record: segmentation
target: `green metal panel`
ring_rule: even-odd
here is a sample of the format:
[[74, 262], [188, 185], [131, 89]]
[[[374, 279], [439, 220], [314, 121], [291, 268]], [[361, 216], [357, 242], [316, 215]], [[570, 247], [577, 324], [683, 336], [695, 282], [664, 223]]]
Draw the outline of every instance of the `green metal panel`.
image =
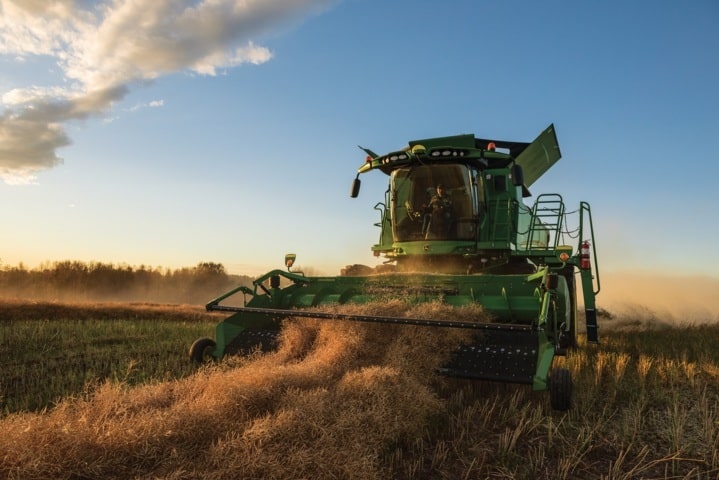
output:
[[540, 177], [553, 165], [562, 157], [553, 123], [539, 135], [516, 159], [516, 163], [522, 167], [524, 175], [524, 183], [528, 188]]

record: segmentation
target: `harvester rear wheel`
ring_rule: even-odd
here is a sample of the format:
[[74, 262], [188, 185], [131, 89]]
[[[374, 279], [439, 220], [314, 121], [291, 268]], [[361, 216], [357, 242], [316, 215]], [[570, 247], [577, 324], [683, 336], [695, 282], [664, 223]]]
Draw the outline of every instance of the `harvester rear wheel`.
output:
[[560, 411], [566, 411], [570, 409], [571, 405], [572, 384], [571, 373], [569, 370], [562, 368], [552, 370], [549, 380], [549, 386], [550, 402], [553, 409]]
[[212, 358], [211, 354], [216, 345], [215, 341], [209, 338], [200, 338], [195, 341], [191, 346], [189, 351], [189, 355], [192, 361], [199, 363], [204, 363]]

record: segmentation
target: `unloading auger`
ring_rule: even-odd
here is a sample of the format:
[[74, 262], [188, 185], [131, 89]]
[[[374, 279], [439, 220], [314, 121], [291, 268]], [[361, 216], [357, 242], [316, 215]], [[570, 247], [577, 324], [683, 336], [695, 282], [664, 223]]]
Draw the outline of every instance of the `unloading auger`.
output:
[[[477, 138], [470, 134], [412, 141], [402, 149], [381, 156], [360, 146], [367, 155], [351, 187], [351, 197], [359, 196], [361, 175], [378, 170], [389, 177], [384, 201], [378, 203], [380, 236], [372, 251], [386, 260], [376, 268], [351, 264], [338, 276], [307, 276], [290, 270], [297, 257], [292, 253], [285, 257], [286, 270], [274, 270], [254, 280], [253, 287], [239, 286], [207, 303], [207, 310], [232, 313], [217, 325], [215, 339], [201, 338], [190, 347], [190, 357], [198, 362], [259, 349], [273, 349], [284, 318], [310, 317], [332, 321], [354, 321], [473, 330], [472, 342], [458, 346], [448, 364], [439, 369], [439, 373], [457, 377], [532, 385], [533, 390], [549, 390], [552, 408], [559, 410], [570, 409], [572, 382], [569, 370], [552, 367], [554, 357], [577, 345], [577, 279], [582, 287], [587, 342], [599, 342], [595, 299], [600, 287], [590, 205], [583, 200], [576, 211], [567, 212], [561, 194], [539, 194], [532, 206], [524, 205], [531, 185], [562, 157], [553, 124], [530, 143]], [[358, 304], [395, 297], [418, 302], [440, 301], [452, 306], [480, 304], [492, 317], [491, 323], [463, 321], [333, 313], [317, 310], [320, 306], [353, 303]], [[228, 305], [230, 297], [243, 296], [242, 306]]]

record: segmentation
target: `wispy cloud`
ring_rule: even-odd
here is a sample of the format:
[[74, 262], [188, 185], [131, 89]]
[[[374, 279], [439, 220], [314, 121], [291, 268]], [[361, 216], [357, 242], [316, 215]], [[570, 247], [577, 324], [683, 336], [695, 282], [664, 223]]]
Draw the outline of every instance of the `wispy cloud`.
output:
[[147, 108], [158, 108], [164, 106], [164, 100], [155, 100], [145, 103], [136, 104], [131, 107], [127, 108], [126, 111], [131, 112], [135, 112]]
[[[34, 183], [38, 172], [63, 163], [56, 150], [71, 143], [63, 127], [64, 122], [108, 114], [115, 102], [122, 100], [134, 84], [181, 71], [191, 71], [201, 75], [216, 75], [217, 71], [248, 63], [258, 65], [270, 60], [273, 54], [268, 48], [254, 43], [265, 35], [329, 6], [337, 0], [0, 0], [0, 54], [20, 63], [30, 56], [44, 55], [54, 58], [62, 74], [62, 84], [47, 86], [33, 85], [4, 92], [0, 98], [4, 109], [0, 117], [0, 178], [9, 183]], [[163, 101], [157, 101], [136, 108], [161, 106]]]

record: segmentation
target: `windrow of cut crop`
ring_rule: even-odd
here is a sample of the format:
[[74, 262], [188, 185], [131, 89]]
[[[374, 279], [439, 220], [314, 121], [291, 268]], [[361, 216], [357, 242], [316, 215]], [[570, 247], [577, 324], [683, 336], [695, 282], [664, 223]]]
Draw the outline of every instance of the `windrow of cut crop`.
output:
[[[353, 478], [382, 478], [384, 474], [383, 457], [390, 449], [423, 435], [429, 422], [442, 408], [433, 386], [438, 380], [432, 373], [463, 334], [446, 330], [307, 320], [288, 320], [277, 353], [225, 362], [181, 380], [131, 388], [121, 383], [105, 383], [85, 397], [66, 400], [49, 412], [10, 415], [0, 423], [0, 476], [19, 479], [62, 478]], [[408, 313], [408, 307], [398, 302], [364, 306], [362, 312], [402, 315]], [[430, 306], [423, 315], [436, 316], [440, 307]], [[409, 311], [414, 316], [422, 316], [422, 307]]]

